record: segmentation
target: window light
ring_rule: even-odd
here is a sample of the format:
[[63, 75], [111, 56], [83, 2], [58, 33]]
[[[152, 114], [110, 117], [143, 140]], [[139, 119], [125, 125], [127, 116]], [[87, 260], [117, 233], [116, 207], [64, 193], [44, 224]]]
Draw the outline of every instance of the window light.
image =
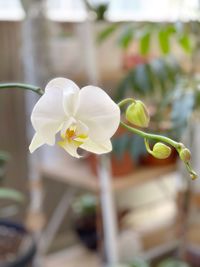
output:
[[199, 6], [198, 0], [138, 0], [115, 0], [110, 2], [108, 9], [106, 13], [106, 18], [110, 21], [150, 21], [155, 22], [170, 21], [183, 20], [181, 21], [196, 20], [200, 18], [198, 10]]
[[21, 0], [0, 0], [0, 21], [20, 21], [24, 19], [25, 17], [25, 13], [20, 1]]
[[81, 22], [86, 20], [87, 18], [87, 12], [86, 7], [83, 1], [84, 0], [47, 0], [46, 13], [47, 18], [53, 21], [62, 22]]

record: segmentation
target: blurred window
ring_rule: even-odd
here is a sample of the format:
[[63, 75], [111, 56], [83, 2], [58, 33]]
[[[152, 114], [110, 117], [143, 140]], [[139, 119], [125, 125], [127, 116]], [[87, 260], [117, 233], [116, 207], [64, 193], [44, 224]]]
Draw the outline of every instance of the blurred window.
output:
[[47, 0], [47, 7], [46, 12], [47, 18], [53, 21], [62, 22], [81, 22], [87, 19], [87, 12], [86, 7], [83, 0]]
[[0, 0], [0, 21], [19, 21], [24, 19], [25, 15], [25, 13], [21, 4], [20, 0]]
[[111, 21], [150, 21], [155, 22], [183, 20], [183, 21], [194, 20], [199, 19], [199, 0], [114, 0], [110, 0], [109, 8], [106, 14], [106, 18]]

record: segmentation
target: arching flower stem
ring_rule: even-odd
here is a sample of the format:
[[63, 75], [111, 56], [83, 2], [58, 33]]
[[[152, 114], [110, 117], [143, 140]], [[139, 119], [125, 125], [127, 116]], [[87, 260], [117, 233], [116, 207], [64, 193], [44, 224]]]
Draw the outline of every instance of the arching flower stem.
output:
[[34, 92], [40, 95], [43, 95], [44, 91], [44, 90], [39, 87], [27, 84], [21, 83], [4, 83], [0, 84], [0, 90], [7, 89], [16, 89], [29, 90]]
[[[120, 121], [120, 125], [127, 129], [127, 130], [140, 136], [144, 138], [145, 145], [149, 153], [152, 154], [148, 143], [148, 140], [153, 140], [166, 143], [170, 145], [176, 149], [179, 155], [180, 155], [181, 149], [182, 151], [185, 147], [182, 143], [178, 142], [175, 141], [165, 136], [161, 135], [154, 134], [145, 132], [129, 125], [128, 125], [122, 121]], [[192, 168], [191, 164], [187, 161], [183, 161], [186, 167], [186, 168], [190, 175], [193, 180], [197, 178], [197, 174], [196, 173]], [[126, 104], [135, 102], [136, 101], [132, 98], [127, 98], [118, 103], [118, 105], [120, 108]]]
[[128, 125], [125, 123], [121, 121], [120, 124], [125, 128], [131, 132], [141, 136], [142, 137], [146, 139], [150, 139], [167, 143], [174, 147], [179, 153], [180, 148], [181, 150], [182, 144], [175, 141], [165, 136], [154, 134], [148, 133], [133, 127]]

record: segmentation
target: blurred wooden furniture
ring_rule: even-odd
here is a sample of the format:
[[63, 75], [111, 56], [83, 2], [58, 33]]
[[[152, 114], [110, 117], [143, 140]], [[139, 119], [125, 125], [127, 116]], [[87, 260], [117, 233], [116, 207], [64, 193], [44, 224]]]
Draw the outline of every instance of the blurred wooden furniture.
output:
[[[85, 160], [75, 160], [65, 155], [56, 156], [56, 152], [52, 152], [52, 156], [48, 151], [44, 153], [44, 159], [46, 158], [38, 168], [42, 178], [43, 177], [67, 184], [72, 188], [63, 195], [52, 217], [49, 221], [43, 236], [43, 248], [45, 252], [53, 240], [61, 222], [63, 219], [67, 211], [77, 189], [82, 189], [93, 192], [101, 197], [104, 193], [99, 179], [92, 174], [88, 164], [86, 164]], [[115, 179], [111, 179], [110, 190], [106, 192], [107, 195], [111, 194], [112, 195], [118, 192], [142, 185], [151, 181], [161, 179], [165, 175], [176, 171], [176, 164], [171, 165], [155, 167], [148, 167], [140, 168], [128, 175]], [[162, 247], [160, 244], [156, 247], [160, 251], [171, 250], [178, 243], [173, 240]], [[110, 207], [112, 214], [113, 212], [114, 225], [117, 225], [116, 216], [117, 212], [114, 201]], [[148, 252], [148, 257], [152, 257], [152, 255], [156, 255], [156, 251], [152, 250], [151, 252]], [[107, 225], [108, 230], [111, 228]]]
[[76, 267], [80, 267], [84, 266], [91, 267], [98, 267], [102, 266], [97, 255], [88, 251], [82, 247], [80, 246], [76, 246], [69, 249], [54, 253], [46, 257], [44, 261], [44, 266], [47, 267], [53, 267], [57, 266], [62, 267], [72, 267], [70, 266]]
[[[55, 180], [67, 183], [70, 185], [75, 186], [94, 192], [99, 192], [100, 188], [98, 178], [94, 176], [91, 172], [89, 168], [86, 164], [79, 164], [78, 162], [72, 166], [70, 164], [70, 169], [67, 165], [56, 163], [55, 160], [52, 164], [46, 165], [42, 165], [39, 167], [42, 175]], [[172, 164], [170, 165], [155, 167], [141, 167], [135, 170], [131, 174], [121, 177], [112, 180], [112, 189], [114, 192], [127, 189], [128, 188], [138, 186], [144, 183], [152, 181], [154, 179], [158, 179], [162, 176], [176, 170], [176, 164]]]

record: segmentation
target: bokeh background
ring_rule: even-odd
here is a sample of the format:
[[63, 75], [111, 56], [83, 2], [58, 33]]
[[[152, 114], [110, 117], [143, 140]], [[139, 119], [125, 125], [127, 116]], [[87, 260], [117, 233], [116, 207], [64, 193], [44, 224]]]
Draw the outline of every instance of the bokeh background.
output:
[[[200, 204], [200, 180], [191, 181], [174, 151], [167, 160], [157, 160], [148, 155], [144, 146], [143, 139], [120, 128], [112, 139], [113, 151], [109, 156], [100, 158], [86, 152], [81, 160], [73, 159], [58, 147], [43, 147], [30, 156], [28, 149], [29, 144], [34, 132], [30, 122], [30, 114], [39, 97], [33, 92], [10, 88], [0, 91], [0, 186], [14, 189], [23, 194], [24, 198], [3, 196], [0, 200], [0, 265], [5, 266], [9, 262], [14, 266], [69, 267], [89, 266], [164, 267], [200, 267], [200, 236], [199, 232]], [[14, 82], [29, 83], [44, 88], [48, 81], [55, 77], [65, 77], [74, 81], [81, 87], [90, 84], [96, 85], [102, 88], [117, 102], [126, 97], [133, 97], [143, 100], [148, 107], [151, 117], [150, 131], [163, 134], [185, 143], [191, 149], [194, 168], [200, 175], [200, 141], [199, 136], [200, 78], [199, 74], [200, 42], [200, 2], [196, 0], [48, 0], [0, 0], [0, 82]]]

